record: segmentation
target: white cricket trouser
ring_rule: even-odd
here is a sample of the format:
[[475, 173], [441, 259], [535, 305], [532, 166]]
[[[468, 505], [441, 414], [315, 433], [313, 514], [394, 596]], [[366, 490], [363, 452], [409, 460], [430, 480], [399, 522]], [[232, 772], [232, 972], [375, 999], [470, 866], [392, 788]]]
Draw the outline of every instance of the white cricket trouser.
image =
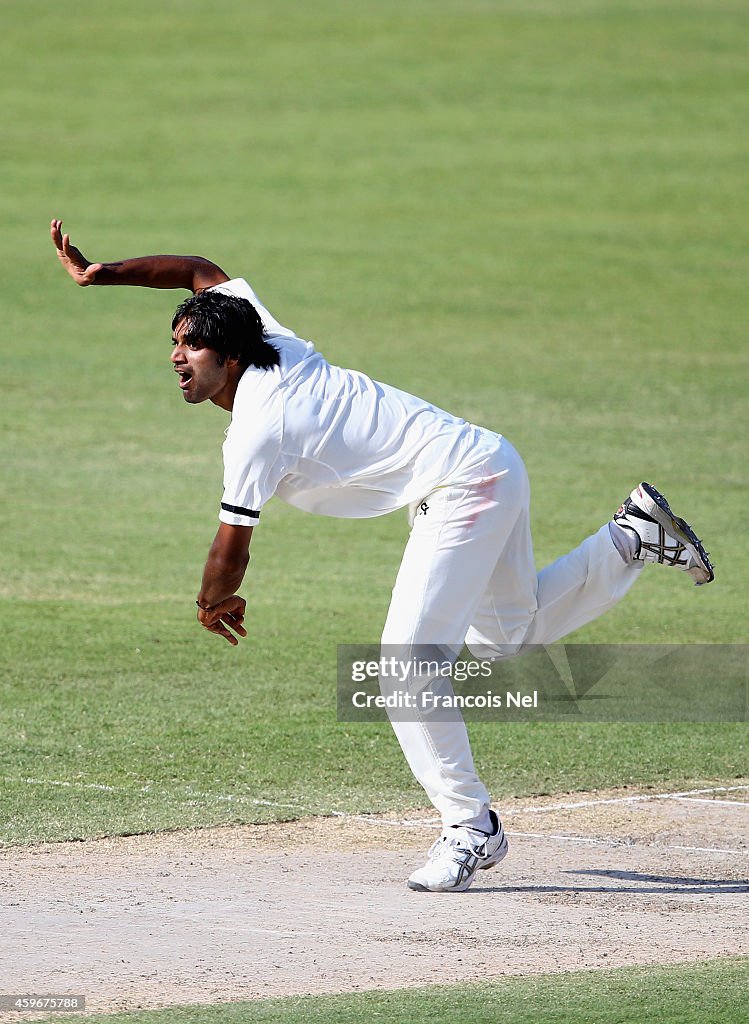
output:
[[[412, 647], [436, 645], [457, 657], [464, 644], [480, 659], [514, 656], [526, 645], [552, 644], [606, 611], [621, 599], [637, 578], [642, 563], [626, 564], [613, 545], [607, 524], [578, 547], [536, 574], [529, 521], [529, 481], [521, 457], [507, 440], [499, 437], [497, 454], [482, 467], [483, 479], [478, 483], [458, 482], [439, 488], [411, 507], [412, 529], [394, 587], [382, 639], [384, 653], [409, 659]], [[402, 722], [395, 711], [390, 720], [411, 770], [442, 817], [444, 826], [488, 823], [489, 794], [475, 772], [466, 726], [462, 720], [441, 721], [416, 715], [416, 720]], [[383, 694], [391, 685], [381, 679]]]

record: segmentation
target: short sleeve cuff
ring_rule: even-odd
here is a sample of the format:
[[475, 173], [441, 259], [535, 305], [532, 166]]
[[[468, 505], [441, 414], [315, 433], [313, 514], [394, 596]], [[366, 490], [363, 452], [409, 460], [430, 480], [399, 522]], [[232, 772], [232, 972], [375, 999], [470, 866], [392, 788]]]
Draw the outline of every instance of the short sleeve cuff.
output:
[[219, 520], [229, 525], [242, 526], [255, 526], [259, 523], [260, 511], [248, 509], [223, 502], [221, 502], [219, 516]]

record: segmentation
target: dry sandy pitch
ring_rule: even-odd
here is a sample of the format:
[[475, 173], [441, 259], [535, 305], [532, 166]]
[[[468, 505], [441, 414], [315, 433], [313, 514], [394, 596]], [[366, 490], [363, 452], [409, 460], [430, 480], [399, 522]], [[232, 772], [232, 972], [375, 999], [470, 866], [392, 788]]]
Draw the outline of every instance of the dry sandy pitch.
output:
[[[418, 894], [405, 889], [404, 881], [436, 835], [436, 822], [423, 811], [407, 816], [309, 818], [288, 824], [228, 828], [9, 849], [0, 852], [2, 923], [0, 946], [0, 993], [83, 993], [89, 1010], [129, 1009], [307, 993], [340, 992], [634, 964], [661, 964], [748, 953], [749, 941], [749, 782], [679, 794], [625, 791], [511, 802], [501, 808], [511, 842], [510, 856], [495, 870], [480, 874], [472, 890], [462, 895]], [[32, 1019], [26, 1014], [11, 1013], [0, 1020]]]

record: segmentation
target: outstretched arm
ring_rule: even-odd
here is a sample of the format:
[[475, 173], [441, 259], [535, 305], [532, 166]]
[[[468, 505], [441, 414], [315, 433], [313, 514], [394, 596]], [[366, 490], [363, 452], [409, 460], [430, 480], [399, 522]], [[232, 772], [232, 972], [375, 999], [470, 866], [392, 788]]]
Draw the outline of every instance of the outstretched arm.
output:
[[53, 219], [50, 226], [51, 237], [61, 263], [73, 280], [82, 287], [93, 285], [127, 285], [166, 289], [183, 288], [196, 292], [228, 281], [229, 277], [216, 265], [202, 257], [167, 255], [155, 255], [107, 263], [93, 263], [86, 259], [77, 247], [72, 245], [68, 234], [62, 234], [62, 220]]
[[235, 526], [221, 522], [206, 560], [200, 592], [197, 599], [198, 609], [197, 617], [201, 624], [210, 631], [222, 636], [234, 646], [239, 642], [230, 629], [240, 637], [246, 637], [247, 633], [243, 625], [246, 601], [235, 592], [241, 584], [249, 561], [249, 546], [253, 530], [252, 526]]

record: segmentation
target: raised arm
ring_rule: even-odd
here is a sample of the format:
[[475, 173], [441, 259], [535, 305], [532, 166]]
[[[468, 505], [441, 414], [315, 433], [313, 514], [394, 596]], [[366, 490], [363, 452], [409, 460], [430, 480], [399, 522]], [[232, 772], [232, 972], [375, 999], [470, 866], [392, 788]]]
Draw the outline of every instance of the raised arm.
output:
[[76, 283], [83, 287], [91, 285], [125, 285], [167, 289], [183, 288], [197, 292], [229, 280], [228, 276], [215, 264], [201, 257], [168, 255], [147, 256], [107, 263], [94, 263], [86, 259], [77, 247], [72, 245], [68, 234], [62, 234], [62, 220], [53, 219], [50, 226], [51, 239], [56, 248], [59, 261]]

